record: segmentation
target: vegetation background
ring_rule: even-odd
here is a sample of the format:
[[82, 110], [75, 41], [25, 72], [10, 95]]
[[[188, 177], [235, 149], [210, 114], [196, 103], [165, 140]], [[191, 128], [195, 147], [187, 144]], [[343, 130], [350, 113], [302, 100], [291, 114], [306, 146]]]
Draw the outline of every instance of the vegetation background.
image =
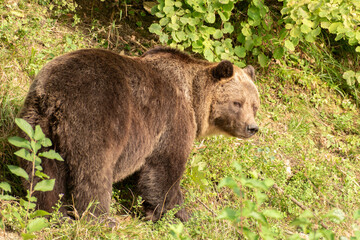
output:
[[[11, 192], [18, 200], [6, 200], [4, 196], [9, 192], [7, 185], [0, 184], [3, 194], [0, 202], [1, 230], [0, 237], [7, 239], [27, 238], [24, 233], [31, 231], [39, 239], [288, 239], [360, 239], [360, 184], [360, 161], [359, 71], [360, 7], [357, 1], [327, 0], [318, 1], [232, 0], [189, 0], [185, 1], [159, 0], [157, 4], [135, 0], [77, 1], [55, 0], [0, 0], [0, 162], [1, 166], [0, 181], [11, 184]], [[161, 43], [190, 51], [209, 60], [231, 59], [236, 65], [253, 64], [257, 70], [257, 81], [262, 103], [258, 116], [260, 133], [248, 141], [220, 136], [208, 138], [195, 143], [182, 183], [187, 207], [193, 215], [190, 221], [183, 224], [173, 219], [170, 213], [157, 223], [142, 220], [141, 199], [130, 192], [132, 183], [115, 186], [113, 194], [112, 215], [119, 223], [111, 230], [104, 224], [90, 224], [84, 220], [70, 222], [62, 219], [56, 212], [52, 214], [45, 228], [39, 229], [22, 223], [26, 212], [18, 202], [25, 195], [18, 178], [8, 170], [7, 165], [16, 163], [13, 153], [17, 150], [8, 143], [8, 136], [14, 136], [14, 121], [34, 77], [45, 63], [61, 54], [81, 48], [106, 48], [122, 54], [138, 56], [150, 48]]]

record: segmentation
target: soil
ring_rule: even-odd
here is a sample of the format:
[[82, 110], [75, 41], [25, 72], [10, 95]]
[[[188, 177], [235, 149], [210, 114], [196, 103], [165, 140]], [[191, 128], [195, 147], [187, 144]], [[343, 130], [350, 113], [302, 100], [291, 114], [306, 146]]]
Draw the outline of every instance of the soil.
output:
[[88, 29], [93, 24], [94, 20], [99, 22], [101, 26], [108, 26], [103, 31], [99, 32], [103, 38], [107, 39], [107, 48], [123, 54], [132, 55], [140, 55], [151, 47], [160, 44], [156, 35], [150, 33], [148, 29], [151, 24], [156, 21], [156, 17], [150, 14], [148, 7], [145, 11], [146, 6], [142, 0], [130, 1], [130, 4], [125, 1], [113, 0], [104, 0], [106, 1], [94, 0], [90, 1], [86, 0], [75, 0], [78, 5], [76, 14], [81, 17], [82, 22], [81, 26], [84, 30]]

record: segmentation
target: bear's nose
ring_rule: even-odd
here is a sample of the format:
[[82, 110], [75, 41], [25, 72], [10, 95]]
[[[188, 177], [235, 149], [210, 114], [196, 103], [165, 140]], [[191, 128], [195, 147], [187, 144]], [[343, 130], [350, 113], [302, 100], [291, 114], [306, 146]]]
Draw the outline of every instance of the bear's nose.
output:
[[247, 127], [247, 132], [252, 135], [258, 132], [259, 128], [257, 125], [253, 124], [249, 124]]

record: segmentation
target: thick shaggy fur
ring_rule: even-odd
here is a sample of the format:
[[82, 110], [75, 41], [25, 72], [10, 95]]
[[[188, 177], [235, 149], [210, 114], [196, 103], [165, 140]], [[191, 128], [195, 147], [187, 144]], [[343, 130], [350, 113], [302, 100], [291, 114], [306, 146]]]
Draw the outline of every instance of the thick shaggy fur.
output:
[[[192, 58], [186, 54], [169, 48], [156, 48], [139, 57], [121, 56], [109, 51], [92, 49], [76, 51], [56, 58], [44, 66], [31, 86], [20, 115], [33, 126], [40, 124], [45, 134], [53, 141], [53, 147], [64, 158], [65, 162], [43, 159], [43, 171], [56, 181], [55, 189], [50, 192], [38, 193], [38, 207], [50, 211], [59, 198], [59, 194], [65, 194], [65, 199], [73, 199], [78, 212], [84, 212], [92, 200], [100, 202], [93, 211], [96, 216], [109, 212], [113, 182], [118, 182], [137, 172], [137, 188], [144, 201], [144, 206], [148, 219], [157, 220], [168, 210], [183, 203], [183, 199], [179, 184], [195, 138], [217, 133], [222, 133], [244, 138], [250, 137], [255, 131], [249, 131], [249, 126], [257, 127], [254, 120], [256, 110], [259, 106], [259, 95], [253, 82], [254, 72], [252, 66], [241, 70], [226, 60], [218, 64]], [[187, 220], [188, 214], [182, 209], [175, 215], [182, 220]], [[30, 174], [29, 166], [25, 166]]]

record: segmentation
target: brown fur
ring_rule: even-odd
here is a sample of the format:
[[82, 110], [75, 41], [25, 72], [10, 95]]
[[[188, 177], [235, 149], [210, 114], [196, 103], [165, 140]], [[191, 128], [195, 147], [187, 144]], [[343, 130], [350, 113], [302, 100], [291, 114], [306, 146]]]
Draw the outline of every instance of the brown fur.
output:
[[[145, 201], [144, 206], [148, 219], [157, 220], [168, 210], [183, 203], [179, 183], [195, 138], [217, 133], [225, 133], [232, 136], [248, 138], [258, 130], [254, 120], [256, 110], [259, 106], [259, 95], [253, 82], [254, 74], [253, 68], [249, 67], [244, 70], [233, 66], [230, 62], [213, 63], [195, 59], [184, 53], [168, 48], [156, 48], [149, 51], [140, 58], [123, 56], [105, 50], [81, 50], [58, 57], [47, 64], [40, 72], [31, 86], [20, 116], [34, 126], [39, 124], [47, 136], [52, 140], [54, 149], [61, 154], [65, 162], [43, 159], [43, 171], [57, 180], [53, 192], [37, 193], [39, 207], [49, 211], [59, 198], [59, 194], [65, 194], [65, 199], [74, 199], [76, 208], [80, 213], [84, 212], [90, 202], [95, 199], [100, 204], [93, 210], [95, 215], [109, 212], [113, 183], [121, 181], [136, 172], [138, 177], [137, 186], [139, 192]], [[182, 220], [187, 220], [187, 213], [183, 208], [175, 215]]]

